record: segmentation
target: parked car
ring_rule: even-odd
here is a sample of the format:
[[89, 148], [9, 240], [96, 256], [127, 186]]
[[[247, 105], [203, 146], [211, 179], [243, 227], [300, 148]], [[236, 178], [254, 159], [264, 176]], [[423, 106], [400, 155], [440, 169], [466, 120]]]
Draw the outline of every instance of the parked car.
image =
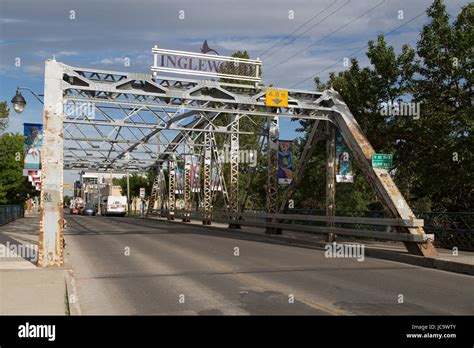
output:
[[77, 214], [75, 215], [79, 214], [79, 210], [75, 207], [74, 207], [70, 209], [70, 214]]
[[81, 214], [84, 215], [92, 215], [92, 216], [96, 215], [96, 211], [95, 206], [91, 205], [87, 205], [82, 209]]

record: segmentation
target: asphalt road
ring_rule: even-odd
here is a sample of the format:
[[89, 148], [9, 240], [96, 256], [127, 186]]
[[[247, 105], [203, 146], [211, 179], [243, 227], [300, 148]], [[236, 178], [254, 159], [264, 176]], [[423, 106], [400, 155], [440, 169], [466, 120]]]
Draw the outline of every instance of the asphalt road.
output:
[[91, 314], [236, 315], [319, 315], [370, 314], [379, 315], [474, 314], [474, 277], [365, 257], [363, 262], [346, 258], [326, 258], [322, 250], [266, 243], [229, 231], [223, 231], [162, 221], [138, 219], [123, 217], [79, 216], [67, 215], [66, 246], [67, 262], [73, 267], [79, 306], [83, 314]]

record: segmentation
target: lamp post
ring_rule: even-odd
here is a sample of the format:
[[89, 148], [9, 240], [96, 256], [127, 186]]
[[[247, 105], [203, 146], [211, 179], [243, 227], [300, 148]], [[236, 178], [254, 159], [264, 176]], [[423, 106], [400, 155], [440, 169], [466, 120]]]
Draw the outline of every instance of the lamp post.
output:
[[39, 97], [44, 97], [44, 95], [38, 94], [36, 93], [31, 89], [27, 87], [17, 87], [16, 93], [14, 97], [12, 98], [11, 103], [13, 104], [13, 108], [15, 112], [19, 114], [23, 112], [26, 107], [26, 101], [21, 92], [21, 90], [25, 90], [29, 92], [42, 104], [44, 104], [43, 100]]

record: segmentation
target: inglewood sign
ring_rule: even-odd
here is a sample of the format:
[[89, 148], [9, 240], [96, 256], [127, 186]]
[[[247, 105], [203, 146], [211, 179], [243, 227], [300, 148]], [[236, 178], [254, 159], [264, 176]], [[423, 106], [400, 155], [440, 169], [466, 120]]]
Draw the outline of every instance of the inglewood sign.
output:
[[163, 72], [179, 74], [213, 77], [234, 79], [248, 81], [261, 82], [261, 60], [256, 60], [246, 59], [190, 52], [160, 49], [156, 45], [152, 50], [154, 57], [154, 63], [151, 69], [155, 77], [158, 72]]

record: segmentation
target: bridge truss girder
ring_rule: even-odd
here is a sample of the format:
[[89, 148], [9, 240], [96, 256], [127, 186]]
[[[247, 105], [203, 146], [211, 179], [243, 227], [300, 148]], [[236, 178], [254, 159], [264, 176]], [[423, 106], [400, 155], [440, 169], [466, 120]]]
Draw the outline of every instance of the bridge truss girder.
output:
[[[40, 264], [44, 266], [62, 265], [63, 257], [60, 245], [63, 237], [62, 186], [63, 169], [81, 168], [97, 171], [144, 171], [167, 162], [170, 175], [168, 207], [171, 215], [175, 208], [175, 183], [171, 174], [175, 169], [174, 154], [184, 152], [186, 141], [191, 137], [194, 146], [209, 147], [204, 142], [204, 133], [229, 135], [231, 148], [230, 209], [238, 212], [238, 160], [235, 155], [240, 134], [266, 135], [240, 131], [238, 125], [241, 118], [291, 118], [333, 122], [338, 127], [379, 197], [393, 217], [407, 219], [415, 217], [385, 169], [372, 169], [368, 161], [374, 151], [344, 102], [334, 91], [315, 91], [289, 90], [289, 107], [284, 109], [267, 109], [265, 103], [265, 92], [256, 86], [179, 78], [163, 77], [154, 78], [150, 75], [73, 67], [48, 59], [45, 69], [44, 142], [42, 206], [40, 240]], [[427, 247], [412, 243], [408, 248], [413, 253], [428, 255], [435, 251], [430, 242]], [[407, 228], [411, 234], [424, 234], [423, 228]], [[160, 145], [165, 145], [165, 152], [160, 152]], [[214, 123], [219, 119], [220, 125]]]

